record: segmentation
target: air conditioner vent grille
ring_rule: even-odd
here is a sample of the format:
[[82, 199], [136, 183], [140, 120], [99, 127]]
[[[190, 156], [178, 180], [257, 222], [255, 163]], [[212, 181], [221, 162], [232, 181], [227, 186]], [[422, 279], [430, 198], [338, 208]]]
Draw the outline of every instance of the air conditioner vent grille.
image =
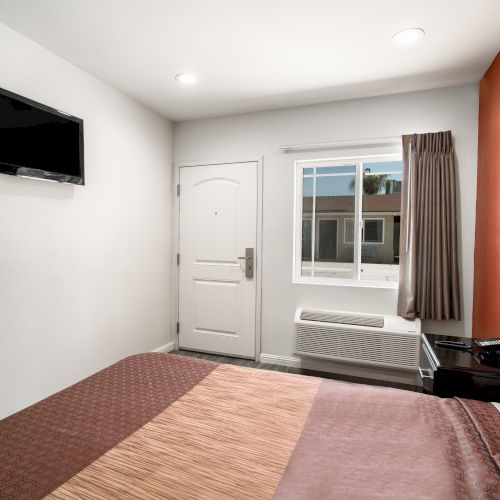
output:
[[346, 329], [339, 327], [315, 327], [297, 324], [296, 329], [296, 354], [325, 357], [347, 361], [351, 360], [365, 363], [404, 368], [417, 368], [419, 361], [419, 340], [417, 336], [403, 336], [395, 333], [370, 331], [359, 329]]
[[344, 314], [331, 312], [308, 310], [303, 310], [300, 316], [301, 320], [333, 323], [351, 325], [380, 328], [384, 328], [384, 317], [375, 315], [366, 315]]

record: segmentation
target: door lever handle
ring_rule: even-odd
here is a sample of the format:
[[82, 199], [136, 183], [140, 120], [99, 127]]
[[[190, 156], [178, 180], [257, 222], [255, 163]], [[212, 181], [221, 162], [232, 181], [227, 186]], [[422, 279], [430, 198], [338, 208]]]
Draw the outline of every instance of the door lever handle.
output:
[[254, 249], [252, 248], [247, 248], [245, 249], [246, 255], [244, 256], [240, 256], [236, 258], [239, 260], [244, 260], [245, 262], [245, 276], [248, 278], [253, 278], [254, 274]]

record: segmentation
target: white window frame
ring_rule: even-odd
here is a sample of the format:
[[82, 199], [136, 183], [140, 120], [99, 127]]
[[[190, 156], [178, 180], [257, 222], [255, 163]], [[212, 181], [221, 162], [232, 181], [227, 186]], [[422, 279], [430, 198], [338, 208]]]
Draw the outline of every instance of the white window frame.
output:
[[[360, 276], [361, 271], [362, 221], [362, 186], [363, 164], [368, 163], [385, 161], [402, 161], [402, 152], [381, 154], [348, 156], [344, 157], [301, 160], [297, 160], [294, 165], [295, 171], [295, 195], [293, 271], [293, 283], [315, 284], [341, 286], [367, 287], [397, 289], [398, 282], [362, 280]], [[304, 169], [308, 168], [345, 166], [348, 165], [356, 165], [354, 194], [355, 198], [354, 250], [353, 278], [339, 278], [308, 276], [302, 276], [302, 264], [301, 260], [302, 246], [302, 214]], [[311, 218], [315, 218], [316, 191], [316, 183], [313, 187], [313, 206]], [[313, 241], [316, 237], [315, 224], [311, 226], [311, 237]], [[311, 270], [315, 265], [315, 256], [314, 253], [311, 257]], [[380, 243], [369, 242], [365, 244], [380, 245]], [[377, 172], [378, 175], [394, 172]], [[322, 174], [334, 176], [340, 174]], [[385, 232], [385, 221], [383, 226]]]

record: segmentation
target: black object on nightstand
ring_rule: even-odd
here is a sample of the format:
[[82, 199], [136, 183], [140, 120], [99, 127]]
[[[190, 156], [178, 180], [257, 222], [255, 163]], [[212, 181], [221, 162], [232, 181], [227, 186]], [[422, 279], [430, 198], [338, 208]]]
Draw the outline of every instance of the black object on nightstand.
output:
[[461, 337], [427, 334], [422, 334], [422, 347], [420, 372], [424, 388], [424, 392], [442, 397], [460, 397], [488, 401], [500, 402], [500, 369], [481, 362], [467, 350], [452, 349], [436, 346], [435, 341], [443, 341], [462, 342], [469, 345], [473, 339]]

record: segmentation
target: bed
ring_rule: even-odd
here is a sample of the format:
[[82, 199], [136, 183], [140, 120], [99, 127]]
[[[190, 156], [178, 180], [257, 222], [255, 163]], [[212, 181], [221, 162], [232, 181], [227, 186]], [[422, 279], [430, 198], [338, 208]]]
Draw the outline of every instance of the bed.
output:
[[74, 385], [0, 422], [0, 499], [50, 498], [55, 499], [282, 499], [404, 499], [500, 498], [500, 413], [489, 403], [460, 399], [442, 399], [408, 391], [340, 382], [331, 380], [216, 363], [195, 358], [157, 353], [133, 355]]

